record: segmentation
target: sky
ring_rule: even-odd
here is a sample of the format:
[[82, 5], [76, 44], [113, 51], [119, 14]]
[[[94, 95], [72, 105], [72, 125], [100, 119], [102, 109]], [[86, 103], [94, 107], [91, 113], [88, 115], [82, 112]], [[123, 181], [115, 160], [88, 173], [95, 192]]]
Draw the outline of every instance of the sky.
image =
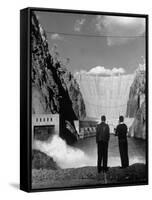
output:
[[54, 13], [43, 11], [37, 11], [36, 14], [42, 26], [46, 32], [50, 51], [56, 45], [60, 55], [65, 61], [68, 57], [70, 61], [67, 66], [68, 70], [72, 71], [72, 73], [82, 73], [97, 74], [101, 75], [104, 74], [109, 75], [117, 73], [124, 74], [124, 73], [128, 74], [133, 73], [138, 66], [143, 63], [143, 58], [145, 58], [145, 18], [125, 17], [116, 16], [83, 14], [59, 13]]

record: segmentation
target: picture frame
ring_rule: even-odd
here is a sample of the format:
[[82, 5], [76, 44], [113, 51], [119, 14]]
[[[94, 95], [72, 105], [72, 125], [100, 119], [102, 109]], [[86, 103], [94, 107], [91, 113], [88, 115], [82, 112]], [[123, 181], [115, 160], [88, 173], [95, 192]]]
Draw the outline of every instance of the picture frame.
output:
[[[121, 13], [75, 10], [69, 10], [42, 8], [25, 8], [20, 11], [20, 189], [29, 192], [96, 188], [125, 186], [144, 185], [148, 185], [148, 15], [144, 14]], [[98, 124], [101, 119], [109, 127], [110, 141], [108, 140], [109, 147], [103, 143], [99, 144], [101, 130]], [[124, 116], [125, 120], [123, 119], [128, 128], [126, 132], [128, 142], [122, 144], [119, 137], [118, 122], [122, 125], [121, 116]], [[105, 149], [108, 149], [108, 168], [100, 169], [100, 157], [106, 163]], [[125, 166], [126, 159], [126, 155], [129, 156], [129, 163]], [[118, 138], [114, 136], [118, 134]], [[103, 153], [101, 156], [99, 151]]]

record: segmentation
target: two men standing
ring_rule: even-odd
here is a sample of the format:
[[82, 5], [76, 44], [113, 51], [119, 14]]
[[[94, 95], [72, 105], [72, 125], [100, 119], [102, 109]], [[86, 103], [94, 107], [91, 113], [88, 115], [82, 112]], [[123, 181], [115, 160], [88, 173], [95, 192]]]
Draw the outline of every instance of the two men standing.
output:
[[[108, 158], [108, 147], [110, 136], [110, 131], [109, 126], [110, 125], [106, 124], [106, 118], [105, 116], [101, 116], [101, 123], [97, 125], [96, 132], [96, 138], [97, 148], [98, 158], [97, 165], [98, 173], [100, 173], [102, 169], [104, 173], [105, 172], [108, 170], [107, 164]], [[122, 167], [120, 168], [125, 168], [129, 166], [128, 152], [127, 133], [127, 127], [125, 123], [124, 125], [124, 118], [125, 117], [121, 116], [119, 118], [119, 124], [116, 128], [116, 134], [114, 135], [118, 136], [119, 150], [121, 159], [121, 163]], [[101, 163], [103, 160], [103, 167], [101, 167]]]

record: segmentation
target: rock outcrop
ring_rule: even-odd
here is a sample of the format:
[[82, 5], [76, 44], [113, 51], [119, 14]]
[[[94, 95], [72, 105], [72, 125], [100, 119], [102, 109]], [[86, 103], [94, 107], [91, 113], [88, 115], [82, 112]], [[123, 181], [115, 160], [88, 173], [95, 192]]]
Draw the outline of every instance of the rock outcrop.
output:
[[48, 169], [55, 170], [60, 169], [58, 165], [56, 163], [52, 158], [48, 156], [44, 153], [38, 150], [33, 149], [32, 152], [32, 169]]
[[127, 110], [127, 117], [133, 117], [135, 118], [133, 123], [129, 131], [129, 135], [133, 137], [145, 139], [146, 137], [146, 132], [145, 128], [146, 124], [146, 117], [145, 92], [146, 79], [145, 78], [145, 67], [141, 65], [139, 68], [138, 70], [137, 68], [135, 79], [130, 89], [129, 100], [128, 99]]
[[[78, 84], [74, 78], [71, 72], [68, 71], [63, 63], [58, 57], [58, 52], [55, 51], [51, 53], [49, 51], [47, 39], [46, 34], [44, 30], [40, 24], [35, 14], [36, 13], [32, 13], [31, 22], [32, 26], [31, 31], [31, 42], [32, 64], [32, 113], [35, 114], [42, 113], [40, 114], [51, 113], [59, 113], [61, 117], [61, 121], [62, 131], [61, 135], [64, 139], [68, 140], [68, 139], [73, 137], [73, 141], [77, 135], [76, 130], [74, 126], [73, 120], [79, 119], [83, 119], [86, 115], [85, 109], [85, 105]], [[67, 121], [70, 125], [70, 129], [67, 128]]]

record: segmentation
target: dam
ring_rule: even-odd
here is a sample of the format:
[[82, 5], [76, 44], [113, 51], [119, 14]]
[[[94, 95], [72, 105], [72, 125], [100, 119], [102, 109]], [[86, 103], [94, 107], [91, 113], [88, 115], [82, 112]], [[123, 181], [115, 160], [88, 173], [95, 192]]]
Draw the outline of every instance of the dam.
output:
[[[96, 124], [100, 122], [101, 116], [101, 115], [105, 115], [110, 128], [110, 132], [113, 133], [118, 123], [118, 119], [121, 114], [125, 117], [125, 123], [127, 124], [128, 128], [132, 125], [134, 118], [130, 118], [126, 117], [127, 105], [128, 99], [129, 101], [129, 96], [130, 88], [134, 80], [135, 76], [135, 74], [120, 75], [104, 76], [100, 76], [85, 74], [86, 73], [82, 74], [76, 74], [75, 77], [79, 85], [85, 104], [87, 117], [83, 120], [85, 121], [89, 121], [87, 126], [83, 124], [87, 124], [84, 122], [80, 122], [80, 137], [84, 137], [81, 135], [86, 135], [86, 137], [88, 136], [95, 135], [95, 130]], [[93, 124], [95, 125], [88, 125], [92, 124], [91, 121], [97, 122]]]
[[106, 116], [108, 120], [115, 119], [119, 119], [117, 118], [121, 115], [126, 116], [127, 102], [129, 97], [130, 87], [132, 84], [135, 76], [134, 74], [109, 76], [97, 76], [86, 74], [80, 74], [75, 76], [76, 79], [79, 84], [81, 92], [82, 93], [86, 108], [87, 117], [89, 117], [98, 119], [102, 116], [100, 115], [104, 115]]

